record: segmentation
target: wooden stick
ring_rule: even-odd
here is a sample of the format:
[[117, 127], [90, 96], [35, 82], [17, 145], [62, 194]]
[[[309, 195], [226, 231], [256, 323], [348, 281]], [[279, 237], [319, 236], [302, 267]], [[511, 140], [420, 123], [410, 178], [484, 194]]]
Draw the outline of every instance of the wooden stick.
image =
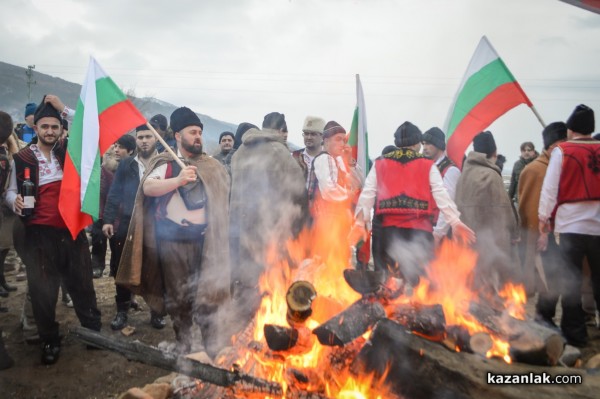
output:
[[535, 106], [532, 105], [530, 108], [538, 120], [545, 129], [546, 125], [535, 107]]
[[149, 129], [155, 136], [158, 141], [162, 144], [165, 149], [179, 165], [182, 169], [186, 167], [184, 163], [171, 148], [164, 140], [160, 135], [153, 127], [149, 122], [146, 122], [146, 125]]

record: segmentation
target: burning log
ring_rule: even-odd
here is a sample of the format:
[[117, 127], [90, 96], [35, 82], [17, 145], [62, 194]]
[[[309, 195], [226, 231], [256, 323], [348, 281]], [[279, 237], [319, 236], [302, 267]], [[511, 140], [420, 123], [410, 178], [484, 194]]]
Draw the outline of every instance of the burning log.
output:
[[292, 388], [288, 388], [286, 392], [285, 398], [288, 399], [328, 399], [328, 397], [319, 393], [300, 390]]
[[270, 349], [274, 351], [282, 351], [287, 350], [295, 346], [298, 340], [298, 331], [297, 329], [280, 326], [269, 324], [264, 324], [264, 330], [265, 338]]
[[312, 284], [306, 281], [295, 281], [288, 289], [286, 296], [286, 302], [288, 307], [288, 311], [286, 315], [286, 318], [291, 327], [304, 324], [306, 320], [312, 313], [312, 303], [316, 296], [316, 291]]
[[469, 342], [469, 346], [468, 348], [470, 352], [478, 354], [486, 358], [487, 353], [493, 348], [493, 342], [489, 334], [484, 332], [477, 332], [470, 337]]
[[454, 351], [459, 350], [465, 352], [472, 352], [470, 345], [470, 341], [471, 337], [469, 331], [465, 326], [459, 325], [451, 325], [446, 328], [446, 337], [442, 343], [449, 349]]
[[332, 318], [313, 330], [313, 334], [317, 335], [318, 340], [322, 345], [333, 346], [342, 346], [361, 336], [379, 320], [386, 316], [384, 308], [379, 302], [362, 299], [352, 304], [349, 308]]
[[558, 362], [564, 350], [565, 342], [564, 338], [555, 330], [539, 324], [532, 320], [519, 320], [483, 304], [477, 303], [471, 303], [470, 308], [470, 313], [482, 324], [491, 331], [509, 342], [510, 348], [510, 354], [511, 358], [519, 362], [537, 365], [546, 365], [555, 366]]
[[446, 331], [445, 317], [443, 308], [440, 304], [432, 305], [423, 305], [416, 303], [396, 305], [387, 317], [407, 327], [410, 330], [426, 337], [431, 340], [440, 341], [444, 338]]
[[129, 359], [170, 371], [174, 371], [216, 385], [233, 389], [240, 392], [249, 393], [263, 393], [275, 396], [283, 396], [283, 390], [280, 384], [235, 371], [226, 370], [183, 357], [179, 357], [173, 353], [164, 352], [156, 348], [144, 344], [138, 341], [131, 342], [122, 340], [111, 336], [107, 336], [99, 332], [82, 327], [76, 327], [68, 332], [75, 338], [88, 345], [118, 352]]
[[382, 319], [374, 327], [369, 339], [370, 344], [364, 346], [356, 359], [356, 368], [361, 373], [375, 373], [374, 378], [383, 378], [393, 392], [406, 398], [444, 398], [465, 399], [469, 398], [508, 399], [534, 398], [539, 399], [556, 399], [560, 398], [579, 399], [597, 397], [600, 387], [600, 379], [590, 377], [585, 370], [568, 369], [569, 375], [582, 375], [584, 384], [509, 384], [493, 385], [488, 383], [488, 374], [492, 373], [497, 375], [538, 373], [545, 372], [553, 377], [567, 372], [564, 368], [535, 366], [517, 363], [509, 364], [499, 361], [494, 361], [464, 352], [449, 352], [440, 345], [408, 332], [405, 327], [389, 319]]
[[288, 351], [292, 354], [299, 354], [307, 352], [312, 349], [314, 342], [314, 338], [311, 331], [305, 326], [299, 326], [296, 328], [291, 328], [267, 324], [264, 327], [264, 332], [268, 347], [273, 351]]

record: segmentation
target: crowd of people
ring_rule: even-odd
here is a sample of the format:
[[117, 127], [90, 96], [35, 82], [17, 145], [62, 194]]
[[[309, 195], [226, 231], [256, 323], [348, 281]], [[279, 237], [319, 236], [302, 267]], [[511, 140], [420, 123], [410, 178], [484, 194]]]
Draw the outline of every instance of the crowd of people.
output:
[[[167, 315], [172, 321], [178, 354], [203, 352], [209, 362], [256, 313], [260, 303], [259, 277], [274, 258], [287, 259], [286, 243], [304, 232], [319, 229], [330, 232], [307, 247], [307, 255], [326, 260], [332, 252], [350, 255], [350, 247], [360, 248], [356, 267], [371, 268], [396, 276], [414, 287], [419, 281], [440, 242], [452, 238], [474, 247], [479, 254], [474, 279], [482, 295], [497, 292], [508, 280], [525, 284], [529, 295], [537, 294], [536, 319], [561, 330], [568, 343], [579, 346], [587, 344], [586, 311], [581, 297], [586, 274], [593, 289], [592, 312], [600, 306], [600, 141], [591, 137], [595, 127], [593, 110], [580, 104], [565, 122], [553, 122], [542, 130], [543, 151], [538, 155], [532, 142], [521, 144], [521, 158], [515, 163], [508, 192], [504, 184], [494, 135], [488, 131], [477, 134], [472, 149], [459, 166], [447, 157], [445, 132], [435, 126], [424, 133], [414, 124], [405, 120], [390, 137], [390, 143], [367, 171], [361, 170], [352, 157], [346, 130], [339, 123], [316, 116], [307, 116], [302, 127], [305, 148], [291, 152], [287, 144], [288, 129], [284, 114], [275, 111], [266, 115], [260, 127], [244, 121], [235, 132], [225, 131], [219, 135], [219, 151], [211, 156], [204, 152], [202, 122], [193, 110], [180, 106], [168, 118], [160, 114], [119, 139], [103, 158], [100, 189], [101, 216], [90, 228], [91, 243], [84, 229], [73, 239], [57, 209], [69, 137], [66, 132], [75, 112], [54, 95], [45, 95], [40, 104], [26, 104], [25, 124], [16, 129], [9, 114], [0, 111], [0, 184], [5, 205], [18, 218], [10, 234], [27, 273], [28, 300], [42, 348], [41, 363], [51, 366], [60, 358], [61, 342], [55, 311], [60, 286], [69, 299], [82, 326], [98, 331], [102, 328], [93, 280], [103, 276], [107, 251], [110, 247], [110, 276], [115, 278], [115, 314], [109, 327], [116, 331], [127, 326], [129, 309], [139, 306], [135, 297], [142, 297], [150, 308], [150, 324], [157, 329], [165, 328]], [[0, 370], [13, 364], [0, 336]], [[0, 297], [15, 289], [6, 283], [0, 264]], [[553, 323], [559, 297], [563, 310], [559, 328]], [[27, 179], [35, 185], [33, 196], [21, 196]]]

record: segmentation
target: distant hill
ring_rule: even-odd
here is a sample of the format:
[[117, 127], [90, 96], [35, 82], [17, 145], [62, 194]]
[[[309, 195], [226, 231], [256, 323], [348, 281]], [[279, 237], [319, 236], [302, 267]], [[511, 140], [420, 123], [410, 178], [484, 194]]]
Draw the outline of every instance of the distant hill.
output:
[[[25, 105], [28, 101], [27, 94], [27, 77], [25, 73], [26, 69], [6, 63], [0, 61], [0, 109], [10, 114], [16, 123], [23, 122]], [[31, 101], [38, 103], [45, 93], [58, 95], [65, 104], [75, 107], [81, 90], [81, 85], [35, 71], [32, 78], [37, 82], [32, 87]], [[210, 154], [218, 150], [218, 137], [222, 131], [235, 131], [238, 125], [214, 119], [204, 114], [198, 114], [204, 126], [204, 141], [205, 151]], [[177, 106], [157, 99], [145, 97], [141, 98], [130, 97], [139, 110], [148, 118], [159, 113], [165, 115], [168, 119]]]

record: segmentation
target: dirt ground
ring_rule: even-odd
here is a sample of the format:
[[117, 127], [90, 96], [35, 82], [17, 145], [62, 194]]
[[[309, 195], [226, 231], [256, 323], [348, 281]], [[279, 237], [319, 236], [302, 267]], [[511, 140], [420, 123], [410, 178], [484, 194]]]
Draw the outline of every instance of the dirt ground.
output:
[[[25, 299], [26, 281], [16, 281], [16, 270], [5, 273], [8, 283], [17, 287], [17, 291], [11, 292], [9, 298], [0, 298], [0, 306], [8, 307], [8, 313], [0, 313], [0, 323], [8, 352], [15, 361], [15, 365], [11, 368], [0, 372], [0, 398], [29, 398], [33, 399], [60, 398], [113, 398], [133, 387], [140, 387], [170, 373], [161, 369], [130, 361], [118, 353], [105, 350], [87, 350], [86, 346], [68, 335], [69, 328], [78, 326], [79, 322], [73, 309], [66, 306], [59, 297], [56, 309], [61, 333], [64, 337], [62, 341], [62, 348], [58, 362], [51, 366], [45, 366], [40, 363], [41, 350], [39, 344], [32, 345], [25, 342], [20, 320], [22, 307]], [[129, 315], [129, 325], [135, 327], [135, 333], [126, 339], [120, 332], [111, 331], [110, 324], [116, 312], [114, 300], [115, 291], [113, 278], [108, 276], [108, 267], [103, 277], [94, 281], [99, 309], [102, 313], [102, 333], [129, 340], [138, 340], [147, 344], [156, 346], [162, 341], [174, 341], [174, 335], [170, 321], [167, 317], [167, 325], [162, 331], [151, 328], [148, 308], [140, 297], [138, 299], [144, 309], [140, 311], [131, 311]]]

